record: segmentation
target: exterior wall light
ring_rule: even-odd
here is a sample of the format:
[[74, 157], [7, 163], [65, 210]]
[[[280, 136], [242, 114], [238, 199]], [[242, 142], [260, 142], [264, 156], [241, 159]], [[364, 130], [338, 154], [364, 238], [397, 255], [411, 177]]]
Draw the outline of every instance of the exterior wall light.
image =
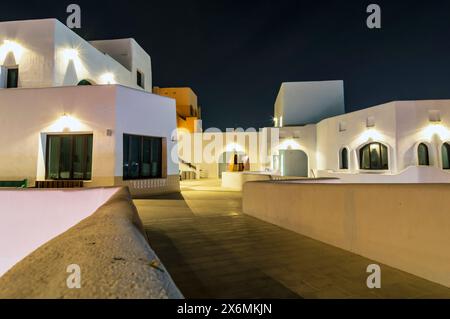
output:
[[4, 40], [4, 42], [0, 47], [0, 56], [2, 63], [3, 63], [9, 53], [13, 53], [14, 57], [15, 58], [17, 63], [18, 63], [25, 50], [24, 49], [21, 45], [14, 41], [10, 40]]
[[226, 146], [226, 152], [241, 152], [245, 153], [245, 149], [240, 145], [236, 143], [231, 143]]
[[293, 139], [294, 138], [290, 138], [285, 140], [278, 146], [278, 150], [298, 150], [301, 148], [300, 144]]
[[65, 58], [70, 61], [72, 61], [78, 59], [78, 50], [76, 49], [65, 49], [63, 53]]
[[104, 73], [100, 78], [100, 83], [105, 84], [116, 84], [115, 77], [113, 73]]
[[361, 144], [371, 141], [380, 141], [383, 139], [383, 135], [380, 132], [373, 128], [370, 128], [363, 132], [360, 137], [358, 143]]
[[445, 141], [450, 139], [450, 130], [446, 127], [438, 122], [430, 124], [422, 131], [423, 136], [426, 140], [430, 141], [432, 140], [434, 136], [438, 136], [442, 141]]
[[51, 126], [51, 131], [58, 132], [82, 131], [82, 126], [80, 122], [78, 120], [66, 113], [62, 113], [64, 114], [56, 121], [54, 125]]

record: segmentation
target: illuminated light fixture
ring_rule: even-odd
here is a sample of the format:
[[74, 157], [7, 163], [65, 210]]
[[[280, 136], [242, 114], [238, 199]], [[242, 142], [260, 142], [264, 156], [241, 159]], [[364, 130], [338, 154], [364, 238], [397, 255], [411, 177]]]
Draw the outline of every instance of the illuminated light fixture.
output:
[[25, 50], [24, 49], [21, 45], [14, 41], [10, 40], [4, 40], [4, 44], [0, 46], [0, 52], [1, 60], [4, 61], [4, 60], [9, 53], [13, 53], [14, 57], [16, 60], [16, 62], [18, 62], [23, 54]]
[[245, 152], [244, 148], [240, 145], [236, 143], [231, 143], [226, 146], [226, 152]]
[[431, 141], [434, 136], [438, 136], [441, 140], [446, 140], [450, 139], [450, 131], [448, 128], [443, 125], [439, 123], [433, 123], [429, 125], [422, 131], [423, 137], [429, 141]]
[[371, 128], [375, 127], [375, 117], [371, 116], [369, 116], [366, 120], [366, 126], [367, 128]]
[[290, 138], [285, 140], [278, 146], [279, 151], [280, 150], [285, 150], [300, 149], [300, 144], [297, 142], [293, 140], [295, 139]]
[[81, 130], [81, 124], [78, 120], [66, 113], [65, 112], [55, 124], [52, 128], [56, 131], [66, 132], [69, 131], [77, 131]]
[[382, 140], [383, 136], [380, 132], [375, 129], [372, 128], [365, 131], [365, 132], [361, 134], [360, 139], [362, 140], [359, 142], [363, 143], [369, 141], [378, 141]]
[[278, 125], [278, 118], [274, 117], [272, 119], [274, 123], [274, 127], [277, 127]]
[[64, 49], [63, 53], [65, 58], [70, 61], [73, 61], [77, 59], [79, 54], [77, 49]]
[[114, 84], [116, 83], [114, 74], [109, 72], [102, 75], [101, 75], [100, 79], [100, 83], [105, 84]]

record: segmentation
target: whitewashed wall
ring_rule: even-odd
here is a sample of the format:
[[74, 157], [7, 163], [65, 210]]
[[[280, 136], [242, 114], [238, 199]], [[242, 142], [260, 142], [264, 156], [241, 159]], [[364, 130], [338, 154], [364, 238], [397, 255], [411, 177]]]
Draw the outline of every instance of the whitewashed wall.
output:
[[[398, 167], [401, 169], [418, 164], [417, 153], [418, 144], [422, 142], [428, 146], [429, 150], [431, 165], [438, 168], [442, 168], [441, 153], [441, 147], [444, 142], [450, 142], [450, 100], [427, 100], [425, 101], [412, 101], [396, 102], [397, 131], [398, 141]], [[430, 122], [430, 111], [439, 111], [441, 122], [434, 124]]]
[[151, 58], [135, 40], [131, 38], [126, 39], [102, 40], [90, 41], [91, 44], [102, 52], [106, 53], [112, 57], [132, 72], [132, 83], [137, 84], [137, 70], [141, 71], [145, 76], [144, 85], [146, 91], [152, 91], [152, 77]]
[[[340, 152], [343, 147], [347, 147], [349, 151], [349, 163], [351, 172], [355, 172], [359, 171], [359, 148], [369, 142], [380, 142], [388, 146], [389, 152], [389, 172], [394, 173], [398, 172], [397, 165], [397, 138], [395, 108], [395, 102], [386, 104], [355, 112], [327, 119], [317, 124], [317, 169], [339, 171], [339, 160]], [[367, 128], [367, 118], [373, 118], [375, 127]], [[339, 131], [342, 124], [346, 130]]]
[[[12, 66], [19, 65], [19, 87], [48, 87], [53, 86], [54, 54], [54, 31], [55, 19], [46, 19], [44, 20], [34, 20], [7, 22], [0, 22], [0, 65], [5, 66]], [[14, 41], [21, 47], [20, 52], [11, 53], [4, 41]]]
[[283, 126], [292, 126], [317, 123], [319, 121], [329, 117], [345, 113], [344, 96], [344, 85], [343, 81], [318, 81], [316, 82], [287, 82], [282, 84], [275, 103], [275, 116], [279, 126], [282, 118], [282, 122]]
[[[77, 85], [79, 81], [84, 79], [96, 84], [119, 84], [138, 89], [136, 72], [139, 68], [145, 75], [145, 90], [151, 91], [152, 80], [151, 67], [151, 60], [148, 54], [132, 39], [125, 39], [121, 41], [107, 41], [109, 50], [113, 51], [116, 44], [120, 50], [124, 43], [129, 44], [131, 66], [129, 70], [109, 55], [102, 52], [83, 39], [56, 19], [43, 19], [39, 20], [30, 20], [6, 22], [0, 22], [0, 66], [19, 66], [19, 87], [28, 88]], [[14, 46], [20, 46], [20, 50], [10, 50], [11, 46], [5, 45], [5, 41], [14, 41]], [[75, 58], [67, 56], [67, 50], [75, 50], [79, 53]]]
[[93, 142], [93, 183], [112, 185], [115, 161], [113, 156], [115, 139], [106, 135], [106, 129], [113, 129], [115, 124], [115, 116], [114, 109], [116, 101], [115, 86], [85, 86], [81, 87], [68, 87], [33, 89], [16, 89], [0, 90], [0, 149], [0, 179], [10, 179], [14, 180], [28, 178], [32, 184], [35, 179], [45, 179], [45, 164], [46, 134], [51, 133], [60, 133], [64, 131], [62, 116], [66, 114], [74, 118], [70, 133], [92, 133], [94, 137]]
[[65, 191], [55, 190], [0, 190], [0, 276], [29, 254], [39, 247], [67, 230], [92, 214], [119, 189], [113, 188], [106, 189], [76, 190]]

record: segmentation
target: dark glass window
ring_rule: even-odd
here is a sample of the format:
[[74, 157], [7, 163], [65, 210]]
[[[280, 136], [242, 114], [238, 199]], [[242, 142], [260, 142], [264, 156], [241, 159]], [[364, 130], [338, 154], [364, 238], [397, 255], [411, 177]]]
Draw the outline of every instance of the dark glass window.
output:
[[450, 146], [448, 143], [444, 143], [442, 147], [442, 161], [443, 169], [450, 169]]
[[19, 72], [18, 68], [9, 68], [7, 74], [7, 88], [17, 88], [18, 86], [18, 82]]
[[48, 179], [59, 180], [90, 180], [92, 176], [92, 145], [93, 135], [47, 135], [46, 177]]
[[349, 159], [348, 152], [347, 148], [343, 148], [341, 151], [340, 162], [340, 169], [348, 169], [349, 167]]
[[123, 147], [123, 180], [136, 179], [143, 179], [162, 178], [162, 144], [163, 139], [158, 137], [150, 137], [124, 134]]
[[137, 85], [141, 87], [142, 88], [144, 88], [144, 74], [142, 72], [138, 71], [137, 72]]
[[388, 148], [384, 145], [380, 143], [371, 143], [366, 145], [360, 149], [360, 169], [371, 170], [388, 170]]
[[428, 146], [426, 144], [422, 143], [418, 145], [418, 164], [421, 166], [428, 166], [430, 165], [429, 156]]

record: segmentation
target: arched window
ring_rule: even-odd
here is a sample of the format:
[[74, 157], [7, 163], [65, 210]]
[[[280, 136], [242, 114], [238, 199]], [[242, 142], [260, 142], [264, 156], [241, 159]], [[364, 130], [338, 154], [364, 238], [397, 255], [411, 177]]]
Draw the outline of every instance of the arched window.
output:
[[76, 85], [81, 86], [87, 85], [91, 85], [93, 84], [89, 81], [85, 79], [82, 80]]
[[348, 150], [347, 148], [343, 148], [341, 151], [340, 158], [340, 169], [347, 170], [345, 169], [349, 169], [349, 165]]
[[388, 160], [388, 147], [380, 143], [371, 143], [364, 146], [360, 149], [360, 169], [367, 170], [385, 170], [389, 169]]
[[428, 147], [426, 144], [422, 143], [418, 145], [418, 164], [421, 166], [429, 166], [430, 164]]
[[445, 142], [442, 146], [442, 165], [443, 169], [450, 169], [450, 144], [446, 143]]

